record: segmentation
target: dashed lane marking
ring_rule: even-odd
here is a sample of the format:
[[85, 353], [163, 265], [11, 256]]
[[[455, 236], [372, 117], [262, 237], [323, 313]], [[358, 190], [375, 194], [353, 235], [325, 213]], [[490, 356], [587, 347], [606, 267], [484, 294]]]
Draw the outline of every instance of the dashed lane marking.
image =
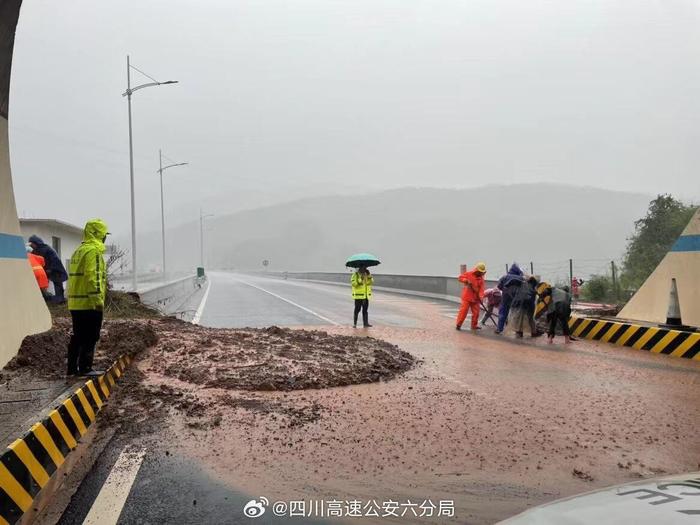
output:
[[335, 326], [340, 326], [341, 324], [317, 313], [310, 309], [277, 294], [265, 289], [261, 287], [248, 282], [237, 279], [238, 282], [259, 290], [287, 303], [300, 309], [314, 316]]
[[82, 525], [115, 525], [118, 520], [145, 456], [144, 449], [135, 451], [122, 451], [100, 491]]

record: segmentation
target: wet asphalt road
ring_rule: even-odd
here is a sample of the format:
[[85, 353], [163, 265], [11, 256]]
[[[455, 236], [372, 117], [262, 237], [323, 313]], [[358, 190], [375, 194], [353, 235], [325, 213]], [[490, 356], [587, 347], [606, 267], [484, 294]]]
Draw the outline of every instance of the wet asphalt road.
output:
[[[212, 285], [200, 322], [204, 326], [224, 328], [265, 327], [274, 324], [281, 326], [315, 326], [350, 325], [352, 321], [353, 302], [350, 293], [349, 284], [345, 286], [219, 272], [210, 274]], [[404, 307], [422, 299], [381, 292], [370, 302], [370, 322], [384, 325], [414, 327], [420, 324], [420, 313], [414, 309]], [[457, 312], [454, 304], [445, 301], [446, 312]]]
[[[224, 523], [228, 524], [325, 523], [321, 519], [299, 518], [278, 518], [269, 513], [254, 520], [242, 514], [244, 505], [259, 495], [234, 491], [213, 473], [185, 457], [171, 455], [166, 442], [147, 452], [119, 517], [119, 524], [155, 524]], [[353, 303], [348, 287], [239, 274], [214, 272], [209, 275], [211, 287], [202, 311], [200, 324], [208, 327], [229, 328], [280, 326], [307, 326], [330, 327], [351, 324]], [[113, 438], [77, 491], [59, 523], [65, 525], [83, 523], [121, 452], [141, 445]], [[425, 301], [444, 309], [444, 316], [453, 316], [457, 307], [451, 303], [384, 293], [378, 295], [371, 304], [369, 322], [400, 327], [414, 327], [420, 324], [420, 310], [414, 306]]]
[[[421, 367], [388, 383], [298, 393], [288, 397], [318, 402], [325, 412], [320, 426], [277, 430], [280, 441], [270, 441], [254, 418], [204, 435], [184, 430], [174, 438], [186, 442], [185, 453], [173, 452], [181, 442], [112, 441], [76, 494], [61, 523], [81, 523], [123, 448], [145, 446], [148, 450], [119, 518], [119, 523], [276, 523], [269, 513], [253, 521], [241, 511], [246, 501], [267, 494], [287, 497], [308, 495], [421, 497], [434, 495], [454, 498], [458, 512], [455, 523], [491, 523], [543, 501], [664, 472], [697, 471], [700, 449], [697, 441], [699, 405], [691, 390], [700, 383], [699, 364], [582, 341], [568, 348], [506, 338], [455, 332], [452, 327], [457, 305], [448, 302], [377, 292], [369, 310], [374, 329], [350, 329], [353, 306], [348, 287], [215, 272], [200, 323], [211, 327], [319, 326], [333, 333], [368, 333], [395, 343], [425, 361]], [[591, 475], [590, 481], [571, 475], [575, 468]], [[283, 522], [310, 523], [309, 518], [288, 518]], [[449, 521], [434, 519], [414, 522], [441, 523]]]
[[[236, 525], [253, 523], [243, 512], [245, 504], [256, 497], [233, 490], [217, 477], [186, 457], [167, 454], [162, 450], [151, 450], [141, 466], [118, 519], [119, 524], [227, 524]], [[134, 445], [115, 438], [107, 447], [84, 480], [78, 492], [58, 523], [64, 525], [84, 523], [90, 509], [105, 481], [112, 470], [119, 455], [125, 448]], [[284, 519], [268, 513], [253, 521], [261, 525], [288, 523]], [[323, 520], [308, 520], [307, 523], [324, 524]], [[106, 520], [100, 523], [110, 523]]]

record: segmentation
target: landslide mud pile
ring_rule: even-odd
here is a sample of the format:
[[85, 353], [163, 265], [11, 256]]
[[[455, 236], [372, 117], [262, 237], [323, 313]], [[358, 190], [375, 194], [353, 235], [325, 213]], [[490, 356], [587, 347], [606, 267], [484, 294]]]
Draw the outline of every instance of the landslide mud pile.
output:
[[256, 391], [284, 391], [326, 388], [387, 380], [411, 368], [415, 362], [413, 357], [396, 346], [374, 338], [331, 335], [321, 331], [296, 330], [273, 327], [265, 329], [211, 329], [180, 322], [162, 320], [159, 325], [160, 342], [151, 352], [152, 370], [164, 376], [207, 388]]
[[388, 380], [416, 365], [415, 358], [394, 345], [374, 338], [331, 335], [325, 332], [272, 327], [265, 329], [216, 329], [197, 326], [171, 318], [164, 318], [153, 323], [159, 339], [157, 345], [145, 352], [139, 365], [131, 367], [120, 383], [125, 398], [117, 404], [119, 411], [106, 410], [105, 423], [118, 425], [123, 432], [141, 436], [148, 435], [158, 436], [162, 429], [162, 422], [173, 413], [180, 415], [187, 426], [194, 430], [209, 430], [223, 425], [232, 418], [240, 425], [272, 425], [276, 430], [297, 428], [321, 420], [323, 409], [317, 402], [305, 397], [303, 390], [325, 388]]
[[[335, 387], [388, 380], [416, 365], [415, 358], [394, 345], [374, 338], [332, 335], [322, 331], [296, 330], [273, 327], [265, 329], [216, 329], [197, 326], [173, 318], [143, 319], [106, 320], [96, 352], [95, 368], [105, 368], [123, 353], [141, 354], [141, 365], [132, 365], [120, 381], [120, 391], [124, 397], [113, 410], [107, 409], [102, 419], [107, 424], [118, 424], [124, 431], [139, 434], [157, 432], [159, 423], [174, 411], [182, 415], [187, 425], [193, 429], [209, 429], [219, 426], [226, 414], [233, 414], [243, 422], [267, 421], [293, 429], [321, 419], [321, 406], [302, 395], [287, 399], [287, 392]], [[56, 318], [52, 330], [25, 338], [17, 356], [0, 373], [7, 378], [23, 374], [50, 379], [64, 378], [67, 347], [71, 332], [70, 318]]]
[[[46, 332], [26, 337], [17, 354], [2, 370], [5, 376], [9, 373], [25, 373], [44, 378], [60, 378], [65, 375], [67, 349], [71, 332], [71, 320], [66, 318], [56, 318], [51, 329]], [[104, 324], [101, 339], [97, 346], [94, 367], [103, 369], [109, 366], [121, 355], [128, 353], [136, 353], [156, 344], [158, 338], [155, 331], [153, 322], [132, 320], [128, 321], [107, 320]]]

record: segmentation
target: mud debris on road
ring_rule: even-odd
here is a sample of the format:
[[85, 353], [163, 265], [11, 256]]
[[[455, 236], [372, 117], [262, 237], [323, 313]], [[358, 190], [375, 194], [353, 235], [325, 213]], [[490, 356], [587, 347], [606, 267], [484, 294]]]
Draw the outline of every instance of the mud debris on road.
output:
[[[202, 327], [172, 319], [152, 320], [105, 320], [101, 339], [96, 350], [96, 367], [106, 367], [124, 353], [136, 354], [152, 346], [153, 371], [180, 381], [208, 388], [253, 391], [285, 391], [326, 388], [388, 380], [413, 367], [417, 360], [394, 345], [375, 338], [333, 335], [317, 330], [293, 330], [274, 326], [264, 329], [215, 329]], [[5, 366], [5, 371], [31, 371], [42, 377], [58, 378], [64, 374], [66, 349], [70, 340], [71, 324], [69, 319], [57, 318], [49, 331], [25, 338], [17, 355]]]
[[[105, 424], [118, 423], [123, 433], [143, 435], [158, 432], [163, 421], [174, 412], [183, 418], [187, 427], [194, 430], [208, 430], [220, 426], [224, 413], [236, 413], [243, 420], [270, 421], [281, 427], [293, 429], [318, 421], [324, 415], [321, 406], [315, 401], [306, 401], [303, 395], [287, 400], [286, 393], [387, 381], [416, 366], [418, 362], [413, 356], [393, 344], [375, 338], [329, 334], [325, 331], [281, 328], [274, 326], [263, 329], [219, 329], [197, 326], [172, 318], [165, 318], [151, 323], [158, 338], [157, 342], [123, 378], [121, 390], [126, 393], [120, 410], [107, 410]], [[124, 339], [129, 337], [126, 321]]]
[[414, 366], [416, 359], [394, 345], [375, 338], [333, 335], [317, 330], [293, 330], [274, 326], [264, 329], [216, 329], [181, 323], [160, 323], [159, 330], [162, 342], [151, 351], [154, 363], [151, 369], [160, 374], [202, 387], [254, 391], [287, 391], [325, 388], [375, 382], [390, 379]]
[[[66, 370], [66, 353], [71, 334], [71, 320], [66, 318], [55, 318], [51, 329], [42, 333], [25, 337], [17, 354], [2, 370], [3, 375], [8, 377], [15, 375], [22, 374], [44, 379], [56, 379], [64, 377]], [[99, 369], [106, 369], [120, 356], [127, 353], [136, 354], [155, 344], [158, 340], [153, 321], [145, 320], [105, 320], [100, 341], [96, 349], [94, 368]]]
[[[150, 326], [158, 340], [131, 365], [97, 424], [118, 427], [117, 439], [147, 448], [157, 458], [172, 454], [184, 456], [206, 467], [237, 490], [297, 498], [351, 495], [367, 499], [380, 495], [395, 498], [446, 497], [455, 500], [460, 522], [492, 523], [531, 506], [582, 491], [671, 472], [690, 472], [699, 464], [692, 438], [697, 432], [698, 406], [692, 394], [698, 372], [692, 363], [656, 360], [657, 356], [610, 350], [597, 343], [581, 342], [566, 350], [539, 342], [526, 344], [505, 338], [456, 333], [436, 308], [425, 321], [431, 328], [374, 327], [373, 338], [359, 337], [349, 326], [318, 329], [211, 329], [168, 318], [107, 324], [100, 351], [112, 352], [111, 345], [134, 346], [130, 339], [137, 325]], [[63, 345], [60, 333], [45, 337], [48, 345]]]
[[[173, 318], [109, 320], [105, 320], [101, 339], [96, 349], [95, 366], [105, 368], [126, 352], [136, 356], [146, 349], [147, 374], [135, 367], [122, 378], [122, 390], [128, 392], [128, 409], [107, 410], [105, 423], [109, 424], [117, 420], [124, 429], [147, 433], [173, 410], [185, 417], [190, 428], [202, 430], [219, 426], [223, 409], [271, 419], [291, 428], [317, 421], [322, 415], [318, 403], [297, 401], [293, 404], [264, 395], [265, 392], [289, 392], [386, 381], [414, 367], [417, 362], [413, 356], [394, 345], [375, 338], [335, 335], [317, 330], [293, 330], [274, 326], [264, 329], [213, 329], [190, 324]], [[18, 355], [2, 370], [4, 375], [30, 374], [36, 377], [56, 379], [64, 376], [66, 351], [71, 333], [71, 319], [58, 317], [49, 331], [25, 338]]]

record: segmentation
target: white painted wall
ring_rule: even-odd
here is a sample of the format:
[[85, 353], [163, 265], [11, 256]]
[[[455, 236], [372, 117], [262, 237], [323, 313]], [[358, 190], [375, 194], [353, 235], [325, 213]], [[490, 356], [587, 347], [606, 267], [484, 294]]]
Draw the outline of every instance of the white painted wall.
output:
[[9, 77], [13, 46], [13, 40], [19, 8], [20, 0], [4, 0], [0, 5], [0, 58], [0, 299], [0, 367], [4, 366], [11, 358], [15, 356], [24, 337], [28, 335], [48, 330], [51, 326], [51, 317], [38, 288], [32, 271], [25, 254], [20, 253], [24, 243], [21, 236], [14, 198], [10, 164], [8, 137], [8, 122], [4, 115], [9, 97]]
[[20, 231], [26, 242], [31, 235], [37, 235], [43, 239], [46, 244], [52, 246], [52, 237], [55, 236], [61, 238], [61, 253], [59, 254], [63, 263], [67, 271], [69, 267], [69, 261], [73, 253], [82, 241], [82, 233], [75, 232], [73, 229], [65, 227], [59, 224], [49, 222], [45, 223], [24, 222], [20, 218]]

